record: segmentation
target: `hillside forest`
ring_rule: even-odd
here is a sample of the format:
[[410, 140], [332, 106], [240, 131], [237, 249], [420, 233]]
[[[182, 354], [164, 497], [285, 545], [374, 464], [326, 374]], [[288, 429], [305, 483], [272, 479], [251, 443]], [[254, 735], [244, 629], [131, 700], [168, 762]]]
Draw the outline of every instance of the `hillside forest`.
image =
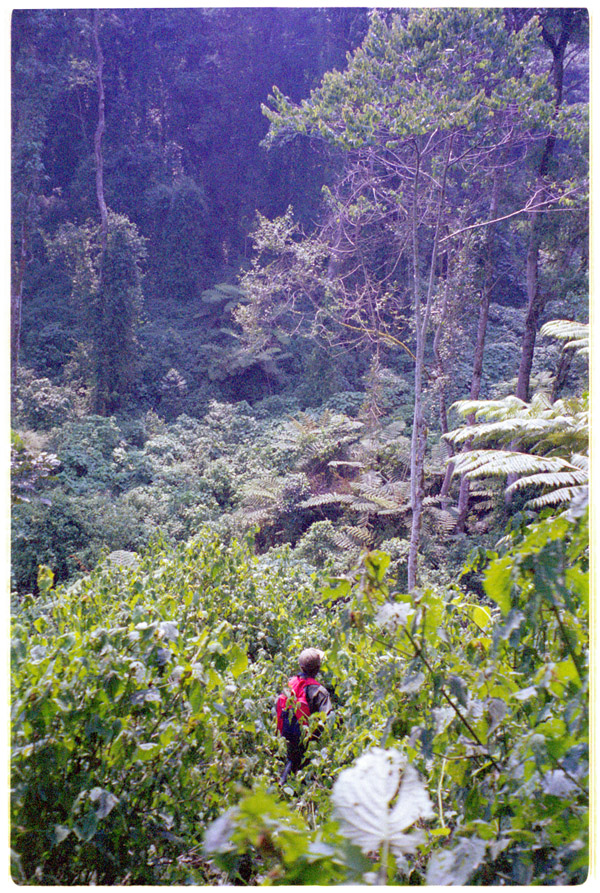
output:
[[[589, 411], [588, 156], [589, 39], [587, 10], [575, 8], [119, 8], [19, 10], [12, 13], [11, 548], [11, 864], [13, 881], [25, 885], [573, 885], [588, 876], [589, 615], [588, 456]], [[311, 714], [302, 732], [307, 757], [299, 770], [281, 779], [287, 749], [275, 723], [275, 702], [307, 646], [324, 652], [319, 679], [330, 693], [332, 712]]]

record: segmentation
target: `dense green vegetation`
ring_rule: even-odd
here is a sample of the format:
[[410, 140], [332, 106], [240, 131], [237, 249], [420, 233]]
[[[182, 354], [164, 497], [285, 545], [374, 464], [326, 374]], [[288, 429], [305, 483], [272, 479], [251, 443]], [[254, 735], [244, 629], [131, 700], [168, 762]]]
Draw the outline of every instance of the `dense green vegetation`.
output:
[[[12, 108], [12, 762], [11, 818], [13, 879], [21, 884], [578, 884], [588, 868], [588, 437], [587, 12], [577, 9], [331, 9], [16, 10], [13, 15]], [[323, 677], [336, 706], [301, 773], [278, 786], [284, 751], [273, 716], [274, 700], [307, 644], [324, 649]]]
[[[334, 579], [328, 587], [287, 549], [269, 558], [257, 558], [250, 544], [228, 543], [207, 530], [174, 550], [156, 541], [139, 560], [120, 552], [73, 586], [53, 589], [51, 571], [40, 569], [40, 597], [25, 599], [16, 613], [13, 632], [13, 844], [16, 880], [44, 883], [219, 883], [225, 878], [276, 883], [365, 882], [376, 869], [392, 881], [418, 883], [573, 883], [585, 879], [587, 860], [587, 524], [584, 516], [547, 520], [512, 532], [499, 556], [485, 555], [484, 598], [470, 597], [458, 586], [422, 590], [410, 598], [387, 573], [389, 556], [370, 552], [354, 574]], [[425, 830], [416, 854], [407, 840], [391, 837], [387, 859], [376, 844], [369, 860], [341, 834], [331, 812], [331, 789], [339, 772], [370, 748], [401, 749], [425, 781], [432, 808], [407, 819]], [[276, 735], [273, 695], [284, 683], [291, 661], [307, 641], [327, 649], [323, 678], [333, 692], [336, 710], [318, 744], [312, 744], [310, 765], [277, 791], [284, 747]], [[385, 837], [387, 803], [369, 795], [365, 811]]]

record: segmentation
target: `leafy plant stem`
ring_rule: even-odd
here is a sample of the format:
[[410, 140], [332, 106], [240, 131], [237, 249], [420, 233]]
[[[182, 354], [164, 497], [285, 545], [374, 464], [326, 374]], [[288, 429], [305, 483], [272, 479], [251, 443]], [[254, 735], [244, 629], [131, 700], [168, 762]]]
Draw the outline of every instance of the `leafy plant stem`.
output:
[[[497, 770], [501, 772], [501, 768], [491, 755], [487, 751], [487, 749], [475, 731], [452, 700], [442, 685], [439, 690], [443, 697], [456, 714], [459, 719], [477, 744], [485, 750], [490, 761]], [[434, 675], [433, 670], [422, 650], [406, 626], [405, 631], [415, 651], [416, 656], [420, 658], [431, 675]]]
[[562, 638], [573, 661], [580, 684], [581, 686], [583, 683], [582, 675], [578, 664], [578, 660], [573, 650], [563, 625], [558, 608], [553, 600], [551, 607], [552, 611], [555, 615]]
[[438, 783], [437, 793], [439, 813], [440, 819], [440, 826], [445, 828], [445, 824], [443, 812], [442, 789], [442, 784], [445, 772], [446, 764], [446, 757], [442, 761], [442, 765], [441, 769], [440, 776]]
[[387, 871], [389, 851], [389, 841], [386, 837], [382, 843], [380, 863], [377, 881], [378, 885], [387, 885]]

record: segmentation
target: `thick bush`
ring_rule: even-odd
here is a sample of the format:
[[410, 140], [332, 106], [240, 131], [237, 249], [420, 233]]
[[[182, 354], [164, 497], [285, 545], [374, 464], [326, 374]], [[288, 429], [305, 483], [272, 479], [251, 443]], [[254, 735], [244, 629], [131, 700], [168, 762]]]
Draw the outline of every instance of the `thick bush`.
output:
[[[367, 553], [357, 572], [325, 582], [303, 565], [289, 548], [257, 558], [249, 544], [229, 543], [208, 531], [174, 550], [157, 540], [139, 560], [123, 567], [109, 562], [70, 587], [53, 588], [51, 571], [40, 569], [38, 600], [26, 596], [14, 610], [12, 639], [12, 840], [15, 881], [41, 884], [313, 883], [512, 884], [581, 883], [587, 872], [588, 672], [587, 518], [561, 516], [515, 532], [501, 555], [489, 553], [483, 573], [485, 597], [474, 601], [455, 586], [405, 594], [388, 572], [391, 559], [382, 552]], [[310, 763], [280, 789], [276, 784], [283, 761], [283, 742], [276, 734], [272, 706], [301, 649], [310, 643], [327, 651], [322, 675], [336, 706], [319, 740], [309, 744]], [[383, 778], [364, 801], [350, 793], [366, 764]], [[383, 797], [388, 770], [407, 791], [391, 804]]]

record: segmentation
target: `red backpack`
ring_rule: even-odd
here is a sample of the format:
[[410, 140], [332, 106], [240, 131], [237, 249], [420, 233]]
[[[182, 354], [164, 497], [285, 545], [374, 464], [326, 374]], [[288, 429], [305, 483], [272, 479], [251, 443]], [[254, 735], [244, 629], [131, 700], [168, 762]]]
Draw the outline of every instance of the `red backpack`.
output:
[[279, 695], [276, 706], [277, 726], [279, 733], [288, 740], [298, 740], [300, 733], [300, 723], [307, 725], [307, 719], [311, 712], [306, 695], [306, 686], [311, 685], [318, 685], [318, 681], [311, 677], [294, 676], [288, 680], [288, 689]]

